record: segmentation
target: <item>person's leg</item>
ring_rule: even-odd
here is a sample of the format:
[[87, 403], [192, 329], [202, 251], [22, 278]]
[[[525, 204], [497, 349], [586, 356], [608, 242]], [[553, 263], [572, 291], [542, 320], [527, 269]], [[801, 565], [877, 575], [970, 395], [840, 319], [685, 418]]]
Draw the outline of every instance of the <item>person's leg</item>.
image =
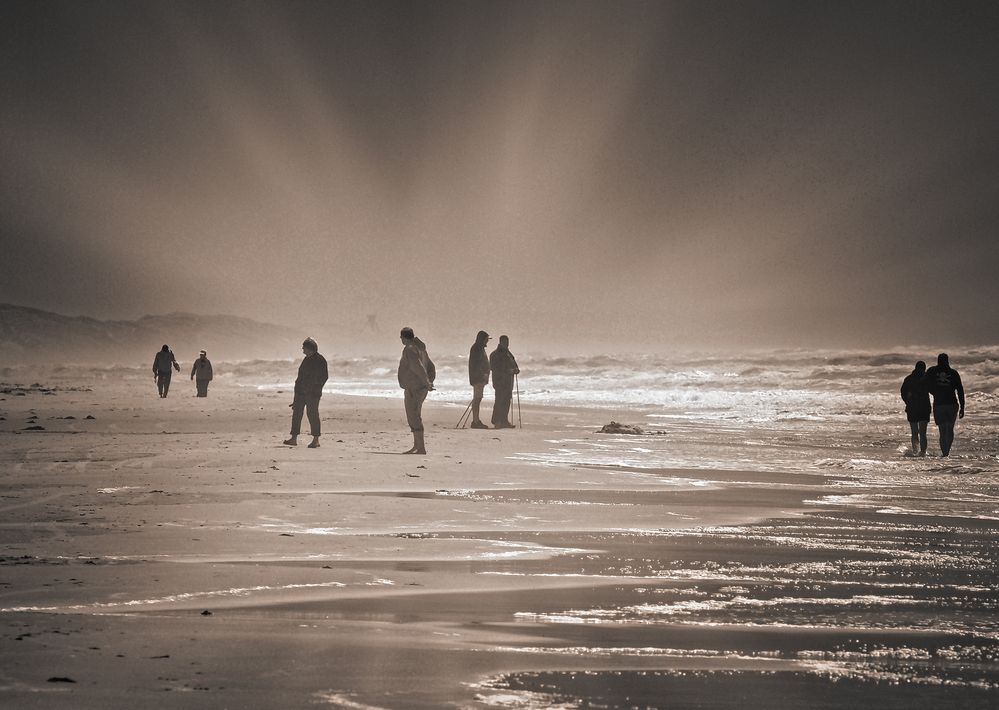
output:
[[489, 428], [481, 422], [480, 413], [480, 408], [484, 393], [484, 384], [477, 384], [473, 386], [473, 398], [471, 407], [472, 411], [472, 419], [471, 428]]
[[311, 432], [313, 439], [309, 446], [311, 448], [319, 448], [319, 438], [321, 434], [321, 422], [319, 412], [320, 397], [315, 397], [308, 400], [306, 405], [306, 409], [310, 425]]
[[496, 399], [493, 403], [493, 414], [492, 418], [493, 426], [500, 429], [510, 426], [510, 405], [513, 401], [513, 387], [508, 387], [504, 384], [496, 388]]
[[942, 456], [948, 456], [953, 442], [954, 434], [954, 428], [957, 418], [957, 409], [956, 405], [934, 405], [933, 415], [940, 432], [940, 447]]
[[427, 389], [405, 389], [405, 404], [407, 420], [414, 437], [413, 447], [404, 453], [422, 454], [426, 453], [424, 437], [424, 429], [422, 419], [422, 405], [427, 395]]
[[172, 373], [168, 371], [168, 372], [160, 374], [160, 379], [163, 384], [163, 398], [167, 397], [168, 395]]
[[157, 373], [156, 377], [156, 381], [159, 398], [164, 396], [163, 387], [163, 379], [161, 373]]
[[919, 453], [920, 456], [924, 456], [926, 452], [928, 444], [927, 435], [928, 420], [918, 422]]
[[940, 426], [940, 444], [942, 456], [948, 456], [952, 445], [954, 436], [953, 425], [945, 424]]
[[494, 384], [494, 402], [491, 417], [491, 422], [494, 427], [502, 423], [501, 406], [502, 400], [501, 389]]
[[496, 397], [493, 414], [493, 421], [495, 426], [499, 428], [513, 428], [509, 420], [509, 416], [512, 403], [512, 383], [510, 387], [504, 386], [496, 389]]
[[425, 447], [424, 428], [422, 420], [422, 407], [428, 394], [428, 390], [422, 389], [417, 392], [415, 397], [416, 403], [416, 419], [419, 425], [414, 432], [414, 454], [425, 455], [427, 452]]
[[292, 421], [291, 425], [290, 438], [282, 442], [288, 445], [297, 445], [297, 437], [301, 431], [301, 424], [305, 408], [305, 403], [304, 399], [296, 395], [292, 404]]
[[914, 421], [909, 422], [911, 433], [911, 447], [914, 454], [918, 452], [919, 440], [919, 423]]

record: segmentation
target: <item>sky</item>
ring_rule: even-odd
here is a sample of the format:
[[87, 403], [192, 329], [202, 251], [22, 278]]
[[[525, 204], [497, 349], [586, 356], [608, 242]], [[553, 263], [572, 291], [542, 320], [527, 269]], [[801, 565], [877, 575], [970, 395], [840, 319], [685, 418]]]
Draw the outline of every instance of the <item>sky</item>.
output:
[[984, 2], [640, 2], [447, 2], [182, 2], [2, 0], [0, 15], [0, 302], [109, 320], [180, 311], [235, 315], [304, 328], [326, 327], [342, 338], [394, 337], [403, 324], [428, 338], [507, 332], [517, 344], [622, 350], [690, 347], [879, 347], [922, 342], [938, 348], [999, 341], [999, 41], [999, 4]]

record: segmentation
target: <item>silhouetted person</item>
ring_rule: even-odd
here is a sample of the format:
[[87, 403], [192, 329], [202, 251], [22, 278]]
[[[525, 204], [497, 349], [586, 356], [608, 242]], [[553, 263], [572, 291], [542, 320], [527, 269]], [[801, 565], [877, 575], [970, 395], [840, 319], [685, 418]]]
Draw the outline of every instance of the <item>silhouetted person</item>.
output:
[[398, 371], [398, 380], [400, 387], [404, 389], [404, 397], [407, 422], [413, 434], [414, 440], [412, 448], [403, 453], [410, 454], [426, 454], [424, 430], [422, 419], [422, 406], [429, 391], [432, 391], [436, 374], [435, 367], [427, 352], [425, 344], [416, 336], [411, 328], [405, 327], [400, 332], [400, 338], [403, 346]]
[[927, 427], [931, 412], [931, 406], [928, 385], [926, 378], [926, 366], [924, 361], [917, 361], [911, 374], [904, 379], [900, 389], [901, 398], [905, 403], [905, 410], [911, 431], [911, 444], [913, 453], [924, 456], [927, 448]]
[[939, 429], [941, 456], [948, 456], [954, 439], [954, 428], [958, 418], [963, 418], [965, 414], [965, 398], [963, 386], [958, 372], [950, 367], [948, 354], [942, 352], [938, 357], [938, 364], [928, 369], [926, 373], [926, 381], [930, 392], [933, 396], [933, 418]]
[[299, 368], [294, 388], [294, 398], [291, 405], [292, 411], [291, 437], [282, 443], [291, 446], [297, 446], [297, 436], [301, 433], [303, 413], [307, 414], [311, 430], [312, 441], [307, 448], [318, 448], [321, 431], [319, 408], [323, 387], [328, 379], [328, 367], [326, 359], [319, 353], [316, 341], [310, 337], [303, 342], [302, 349], [305, 356]]
[[180, 367], [168, 345], [164, 344], [159, 352], [156, 353], [152, 367], [160, 398], [166, 398], [168, 394], [172, 373], [171, 367], [180, 372]]
[[471, 346], [468, 360], [469, 382], [473, 389], [473, 398], [471, 403], [472, 421], [470, 427], [476, 429], [489, 429], [480, 419], [480, 407], [484, 393], [484, 388], [488, 384], [490, 375], [490, 361], [485, 349], [490, 337], [487, 332], [479, 330], [475, 343]]
[[213, 377], [213, 371], [212, 364], [207, 358], [205, 350], [201, 350], [199, 357], [194, 362], [191, 372], [191, 378], [196, 384], [198, 397], [207, 397], [208, 386]]
[[498, 347], [489, 355], [489, 360], [495, 394], [495, 400], [491, 420], [495, 428], [515, 428], [509, 420], [514, 384], [514, 376], [520, 372], [515, 359], [509, 348], [509, 338], [505, 335], [500, 335]]

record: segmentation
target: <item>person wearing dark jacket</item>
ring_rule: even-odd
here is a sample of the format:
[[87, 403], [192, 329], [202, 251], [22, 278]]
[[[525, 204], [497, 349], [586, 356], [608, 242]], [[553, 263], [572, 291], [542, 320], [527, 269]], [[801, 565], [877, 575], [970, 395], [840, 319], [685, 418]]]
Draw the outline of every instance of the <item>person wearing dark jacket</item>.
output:
[[468, 360], [469, 382], [473, 389], [473, 398], [471, 403], [472, 421], [470, 426], [474, 429], [489, 429], [480, 419], [480, 407], [483, 397], [485, 386], [489, 383], [490, 371], [490, 365], [489, 358], [486, 352], [486, 346], [490, 338], [487, 332], [479, 330], [475, 343], [471, 346]]
[[319, 440], [321, 433], [321, 426], [319, 408], [323, 387], [328, 379], [328, 367], [326, 359], [318, 352], [318, 345], [314, 339], [308, 338], [303, 342], [302, 349], [305, 356], [299, 368], [294, 388], [294, 400], [290, 406], [293, 410], [290, 437], [282, 443], [291, 446], [297, 446], [297, 438], [301, 431], [303, 412], [307, 414], [311, 430], [312, 441], [307, 448], [319, 448]]
[[926, 371], [926, 382], [930, 392], [933, 396], [933, 416], [940, 433], [940, 447], [942, 456], [948, 456], [954, 439], [954, 429], [957, 419], [965, 417], [965, 396], [960, 374], [949, 365], [949, 356], [942, 352], [938, 357], [938, 364]]
[[917, 361], [913, 371], [904, 379], [900, 389], [901, 398], [905, 404], [905, 410], [911, 431], [911, 444], [913, 453], [924, 457], [927, 447], [927, 427], [931, 412], [931, 408], [928, 385], [926, 379], [926, 366], [924, 361]]
[[191, 380], [196, 381], [197, 393], [197, 397], [207, 397], [207, 392], [210, 381], [213, 379], [213, 371], [212, 364], [207, 358], [205, 350], [200, 350], [200, 356], [194, 362], [191, 372]]
[[180, 367], [168, 345], [164, 344], [159, 352], [156, 353], [152, 367], [160, 398], [166, 398], [168, 394], [172, 373], [171, 367], [180, 372]]
[[426, 454], [424, 430], [422, 419], [422, 406], [429, 392], [433, 390], [436, 373], [435, 367], [427, 352], [426, 345], [416, 336], [411, 328], [405, 327], [400, 332], [400, 337], [403, 347], [398, 370], [398, 384], [404, 391], [404, 398], [407, 420], [414, 437], [413, 445], [405, 454]]
[[509, 337], [502, 334], [499, 339], [499, 346], [489, 355], [489, 360], [495, 394], [495, 400], [491, 420], [494, 427], [498, 429], [515, 427], [509, 420], [514, 386], [514, 376], [520, 372], [516, 361], [509, 349]]

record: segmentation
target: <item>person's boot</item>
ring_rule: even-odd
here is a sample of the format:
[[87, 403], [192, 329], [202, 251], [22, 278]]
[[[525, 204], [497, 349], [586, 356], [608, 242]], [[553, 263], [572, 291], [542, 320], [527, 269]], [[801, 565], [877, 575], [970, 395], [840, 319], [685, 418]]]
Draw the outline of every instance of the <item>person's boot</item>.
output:
[[308, 443], [308, 448], [318, 448], [320, 447], [319, 440], [319, 436], [313, 436], [313, 440], [309, 445]]
[[297, 446], [297, 435], [291, 435], [290, 438], [283, 441], [283, 444], [290, 446]]

